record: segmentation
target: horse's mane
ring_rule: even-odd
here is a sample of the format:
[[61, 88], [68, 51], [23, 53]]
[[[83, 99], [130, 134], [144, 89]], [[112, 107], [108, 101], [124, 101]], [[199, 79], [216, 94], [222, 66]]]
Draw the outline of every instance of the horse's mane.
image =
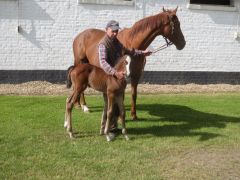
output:
[[147, 17], [138, 21], [133, 25], [131, 29], [130, 36], [132, 38], [138, 33], [147, 29], [148, 28], [154, 29], [158, 27], [162, 24], [162, 13], [159, 13], [159, 14]]

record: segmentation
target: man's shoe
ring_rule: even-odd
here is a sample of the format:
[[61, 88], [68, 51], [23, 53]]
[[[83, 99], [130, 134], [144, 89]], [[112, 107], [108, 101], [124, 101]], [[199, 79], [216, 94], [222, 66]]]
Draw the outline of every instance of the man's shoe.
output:
[[122, 129], [118, 128], [114, 128], [109, 131], [112, 133], [118, 134], [122, 132]]

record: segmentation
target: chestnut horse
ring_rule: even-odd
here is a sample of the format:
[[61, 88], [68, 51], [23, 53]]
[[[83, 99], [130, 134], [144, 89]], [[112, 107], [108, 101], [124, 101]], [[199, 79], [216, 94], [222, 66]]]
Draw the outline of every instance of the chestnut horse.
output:
[[[117, 37], [122, 44], [127, 48], [131, 49], [132, 48], [141, 50], [145, 50], [157, 36], [161, 35], [175, 45], [178, 50], [182, 50], [185, 46], [186, 43], [180, 27], [180, 23], [176, 14], [177, 8], [173, 10], [165, 10], [163, 7], [163, 12], [143, 19], [137, 22], [130, 28], [125, 28], [121, 31], [119, 33]], [[97, 29], [87, 29], [79, 34], [74, 40], [73, 44], [74, 60], [74, 64], [76, 65], [80, 63], [87, 62], [91, 64], [99, 67], [98, 50], [98, 45], [100, 40], [104, 37], [105, 33], [104, 31]], [[141, 57], [131, 57], [130, 69], [131, 87], [132, 91], [131, 106], [131, 115], [133, 120], [137, 119], [136, 110], [137, 88], [138, 83], [145, 65], [145, 57], [139, 56]], [[88, 110], [84, 97], [84, 93], [81, 96], [81, 106]]]
[[[119, 110], [119, 117], [121, 121], [122, 125], [122, 133], [128, 141], [128, 137], [126, 133], [125, 120], [124, 96], [124, 92], [127, 84], [125, 78], [120, 80], [113, 76], [107, 74], [100, 68], [90, 64], [79, 64], [75, 66], [71, 66], [68, 70], [67, 83], [67, 87], [70, 88], [73, 84], [73, 91], [71, 95], [67, 98], [66, 103], [66, 107], [64, 127], [67, 128], [67, 131], [72, 139], [73, 135], [72, 130], [72, 120], [71, 115], [73, 106], [78, 100], [78, 98], [83, 91], [89, 86], [98, 91], [103, 92], [104, 100], [105, 103], [102, 118], [100, 132], [101, 136], [103, 133], [106, 135], [107, 141], [111, 141], [114, 137], [110, 135], [109, 130], [110, 122], [113, 118], [114, 114], [113, 113], [113, 108], [116, 106]], [[118, 60], [118, 62], [114, 68], [121, 71], [126, 72], [126, 76], [130, 75], [129, 64], [130, 66], [130, 59], [128, 55], [128, 57], [124, 56]]]

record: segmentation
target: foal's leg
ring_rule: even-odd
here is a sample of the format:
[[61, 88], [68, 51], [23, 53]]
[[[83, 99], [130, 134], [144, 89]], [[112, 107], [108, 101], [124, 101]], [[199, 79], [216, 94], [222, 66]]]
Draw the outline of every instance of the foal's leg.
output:
[[[88, 62], [88, 60], [85, 53], [85, 49], [80, 46], [79, 45], [77, 42], [78, 41], [74, 41], [73, 45], [74, 59], [74, 66], [75, 66], [79, 64], [83, 64]], [[80, 96], [77, 98], [77, 102], [75, 103], [75, 107], [81, 107], [84, 112], [89, 112], [89, 108], [87, 107], [83, 91]]]
[[103, 135], [104, 134], [104, 130], [107, 119], [107, 115], [108, 105], [107, 95], [103, 93], [104, 103], [104, 109], [103, 110], [101, 122], [100, 135]]
[[[74, 86], [73, 94], [67, 99], [66, 106], [65, 122], [67, 130], [67, 131], [69, 134], [70, 138], [73, 138], [72, 125], [72, 109], [74, 105], [78, 100], [78, 98], [81, 92], [83, 92], [86, 87], [85, 87], [86, 85], [79, 83], [80, 84], [76, 84], [76, 86]], [[67, 120], [67, 124], [66, 122]]]
[[72, 129], [72, 109], [75, 101], [77, 101], [77, 94], [79, 94], [75, 91], [74, 90], [72, 97], [71, 95], [68, 99], [67, 97], [66, 104], [65, 120], [64, 126], [67, 128], [68, 135], [69, 133], [70, 138], [73, 138]]
[[85, 99], [84, 93], [81, 93], [77, 99], [77, 101], [74, 105], [76, 109], [77, 107], [77, 109], [81, 107], [81, 108], [83, 111], [84, 112], [88, 113], [90, 111], [88, 107], [87, 106]]
[[125, 113], [124, 98], [124, 94], [123, 96], [119, 96], [117, 99], [117, 103], [119, 108], [119, 112], [120, 118], [122, 125], [122, 133], [127, 141], [128, 139], [129, 141], [129, 138], [127, 134], [125, 120]]
[[68, 105], [69, 104], [71, 100], [70, 100], [72, 97], [72, 95], [66, 99], [66, 104], [65, 117], [64, 124], [64, 128], [67, 128], [68, 126], [68, 119], [70, 114], [69, 114], [67, 109]]
[[[90, 111], [88, 107], [87, 106], [85, 99], [84, 93], [80, 93], [82, 94], [79, 96], [82, 96], [78, 98], [80, 98], [80, 103], [81, 107], [84, 112], [89, 112]], [[78, 100], [78, 102], [79, 102], [79, 101]]]
[[109, 128], [110, 124], [110, 120], [112, 119], [113, 115], [113, 101], [114, 97], [111, 93], [111, 95], [108, 94], [108, 106], [107, 117], [107, 121], [106, 121], [104, 133], [105, 133], [105, 134], [108, 142], [109, 141], [113, 140], [113, 136], [112, 138], [109, 133], [110, 127]]

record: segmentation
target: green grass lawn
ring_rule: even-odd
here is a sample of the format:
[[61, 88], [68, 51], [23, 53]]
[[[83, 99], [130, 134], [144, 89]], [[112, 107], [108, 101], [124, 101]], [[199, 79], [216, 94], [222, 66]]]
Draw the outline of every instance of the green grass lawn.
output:
[[139, 121], [130, 120], [130, 98], [128, 94], [125, 101], [127, 113], [127, 129], [131, 141], [127, 141], [120, 135], [112, 142], [107, 142], [104, 136], [99, 136], [100, 120], [103, 104], [102, 96], [88, 96], [87, 101], [92, 112], [88, 115], [76, 109], [73, 110], [73, 128], [77, 135], [77, 139], [71, 140], [63, 127], [66, 97], [55, 97], [51, 96], [37, 97], [9, 96], [0, 96], [0, 179], [240, 179], [240, 93], [235, 93], [219, 94], [180, 94], [138, 95], [138, 102], [137, 106]]

